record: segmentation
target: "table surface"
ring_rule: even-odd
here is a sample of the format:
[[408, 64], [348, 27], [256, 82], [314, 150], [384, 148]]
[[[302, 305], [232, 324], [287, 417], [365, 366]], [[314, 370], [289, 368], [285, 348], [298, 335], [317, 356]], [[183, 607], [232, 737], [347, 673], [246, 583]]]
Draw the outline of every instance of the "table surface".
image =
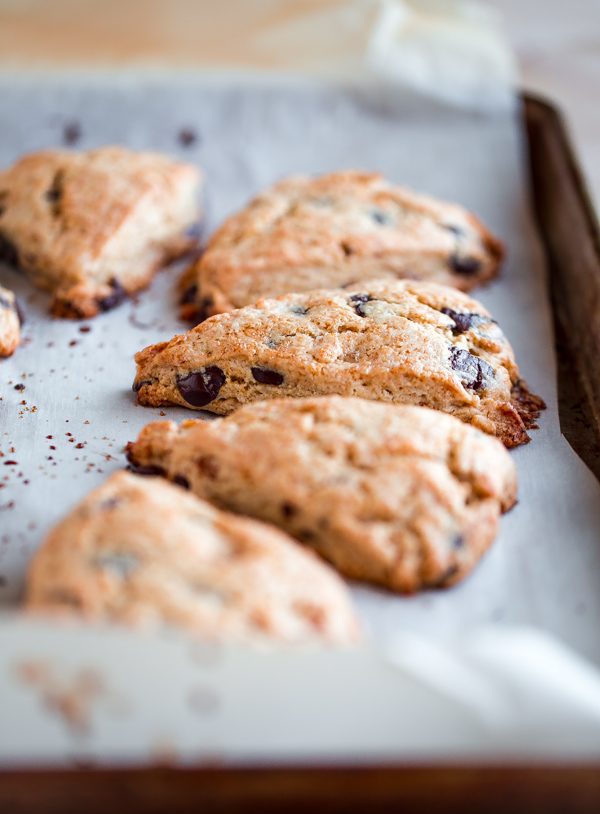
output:
[[[225, 60], [231, 64], [267, 67], [267, 56], [252, 48], [252, 33], [266, 23], [284, 22], [300, 10], [339, 5], [341, 0], [226, 0], [216, 3], [212, 0], [51, 0], [0, 0], [0, 70], [62, 69], [66, 68], [187, 67], [204, 66]], [[524, 88], [552, 97], [565, 111], [595, 201], [600, 203], [600, 107], [597, 103], [600, 80], [600, 0], [487, 0], [486, 4], [497, 8], [504, 15], [509, 38], [518, 55]]]

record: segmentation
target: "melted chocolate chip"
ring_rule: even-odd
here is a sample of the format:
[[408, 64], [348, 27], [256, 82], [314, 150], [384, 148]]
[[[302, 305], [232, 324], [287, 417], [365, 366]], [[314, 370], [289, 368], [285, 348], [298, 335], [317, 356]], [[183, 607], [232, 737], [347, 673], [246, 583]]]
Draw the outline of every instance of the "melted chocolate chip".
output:
[[152, 383], [151, 380], [145, 380], [138, 382], [134, 382], [133, 386], [132, 387], [133, 392], [139, 392], [139, 390], [143, 387]]
[[364, 309], [364, 304], [373, 300], [373, 298], [368, 295], [364, 294], [356, 294], [351, 296], [349, 301], [353, 306], [355, 311], [358, 315], [362, 317], [368, 316]]
[[448, 308], [443, 308], [439, 311], [452, 319], [455, 323], [452, 329], [453, 336], [459, 335], [473, 328], [475, 328], [483, 324], [488, 324], [494, 320], [476, 313], [460, 313]]
[[294, 516], [298, 512], [297, 507], [293, 503], [289, 502], [283, 502], [281, 505], [281, 509], [283, 516], [289, 519]]
[[18, 265], [18, 252], [15, 246], [0, 232], [0, 261], [12, 266], [17, 267]]
[[276, 371], [256, 367], [252, 367], [251, 370], [253, 377], [257, 382], [269, 385], [281, 385], [284, 380], [284, 376]]
[[198, 306], [196, 315], [196, 319], [198, 324], [208, 319], [211, 315], [208, 309], [214, 305], [214, 299], [211, 297], [206, 297], [201, 300]]
[[182, 475], [177, 474], [173, 478], [173, 482], [178, 485], [187, 490], [191, 489], [190, 488], [190, 484], [187, 478]]
[[493, 367], [484, 360], [471, 354], [467, 351], [453, 346], [450, 350], [450, 362], [451, 366], [459, 375], [464, 386], [471, 389], [476, 390], [482, 389], [485, 385], [486, 380], [495, 376]]
[[114, 278], [109, 281], [109, 283], [113, 290], [113, 292], [98, 301], [98, 307], [104, 312], [111, 310], [123, 302], [127, 298], [127, 293], [118, 281]]
[[194, 304], [196, 300], [197, 296], [198, 287], [196, 282], [185, 289], [181, 298], [181, 304], [184, 305]]
[[448, 263], [454, 272], [464, 276], [471, 276], [476, 274], [481, 268], [481, 262], [475, 258], [454, 254], [450, 256]]
[[192, 373], [177, 379], [177, 384], [179, 391], [186, 402], [191, 405], [197, 407], [201, 407], [206, 405], [213, 401], [218, 395], [221, 388], [224, 384], [226, 380], [226, 376], [221, 369], [215, 366], [211, 366], [204, 369], [204, 370]]

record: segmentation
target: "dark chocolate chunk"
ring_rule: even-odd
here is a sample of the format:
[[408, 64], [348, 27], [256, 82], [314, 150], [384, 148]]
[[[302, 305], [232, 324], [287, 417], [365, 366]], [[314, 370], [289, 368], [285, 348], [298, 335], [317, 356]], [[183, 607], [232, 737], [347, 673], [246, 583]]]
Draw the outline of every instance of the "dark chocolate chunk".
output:
[[391, 215], [384, 211], [380, 209], [374, 209], [369, 212], [371, 219], [376, 223], [380, 225], [393, 226], [395, 221]]
[[126, 467], [126, 469], [140, 476], [163, 476], [167, 473], [160, 467], [152, 465], [141, 465], [139, 466], [134, 463], [128, 453], [127, 457], [131, 462], [130, 466]]
[[182, 475], [178, 474], [173, 477], [173, 482], [178, 485], [187, 490], [191, 489], [190, 488], [190, 484], [187, 478]]
[[221, 388], [224, 384], [226, 380], [226, 376], [221, 369], [215, 366], [211, 366], [197, 372], [191, 373], [182, 377], [178, 377], [177, 384], [179, 391], [186, 402], [191, 405], [197, 407], [201, 407], [206, 405], [213, 401], [218, 395]]
[[196, 282], [185, 289], [182, 295], [181, 300], [181, 305], [187, 305], [192, 304], [196, 302], [198, 287]]
[[253, 377], [257, 382], [269, 385], [281, 385], [284, 380], [284, 376], [276, 371], [256, 367], [252, 367], [251, 370]]
[[19, 262], [18, 257], [18, 252], [15, 246], [0, 232], [0, 261], [12, 266], [17, 267]]
[[63, 191], [63, 171], [58, 171], [55, 175], [52, 184], [46, 193], [46, 199], [53, 205], [52, 209], [55, 216], [60, 215], [60, 209], [56, 206], [62, 197]]
[[16, 385], [15, 384], [14, 388], [16, 391], [20, 391], [21, 392], [25, 389], [25, 385], [21, 383]]
[[281, 505], [281, 509], [283, 516], [289, 519], [294, 516], [298, 512], [297, 507], [293, 503], [289, 502], [283, 502]]
[[195, 319], [198, 324], [208, 319], [211, 315], [208, 309], [214, 305], [214, 299], [211, 297], [206, 297], [201, 300], [197, 308], [196, 312]]
[[458, 239], [462, 239], [466, 237], [466, 231], [461, 227], [449, 224], [444, 224], [444, 228], [454, 234]]
[[476, 274], [481, 269], [481, 263], [478, 259], [466, 256], [462, 256], [457, 254], [450, 255], [450, 257], [448, 262], [453, 271], [460, 275], [469, 276]]
[[71, 146], [77, 143], [82, 138], [82, 130], [80, 124], [74, 121], [67, 124], [63, 130], [63, 141], [66, 145]]
[[448, 308], [442, 308], [440, 311], [451, 318], [455, 324], [452, 330], [453, 335], [459, 335], [467, 331], [472, 328], [475, 328], [483, 324], [488, 324], [494, 321], [489, 318], [476, 313], [460, 313]]
[[127, 298], [127, 293], [118, 280], [114, 278], [109, 281], [109, 283], [113, 290], [113, 292], [98, 301], [98, 305], [101, 311], [105, 312], [113, 309], [123, 302]]
[[450, 362], [451, 366], [459, 375], [464, 386], [474, 390], [479, 390], [485, 386], [485, 380], [494, 377], [494, 370], [492, 366], [484, 360], [471, 354], [465, 350], [452, 346], [450, 350]]
[[199, 139], [197, 133], [191, 128], [184, 128], [179, 131], [178, 136], [178, 140], [180, 144], [184, 147], [188, 147], [196, 143]]
[[351, 296], [349, 301], [353, 306], [355, 311], [358, 315], [366, 318], [367, 314], [364, 310], [364, 304], [373, 300], [373, 298], [368, 295], [364, 294], [356, 294]]
[[152, 383], [152, 380], [145, 380], [138, 382], [134, 382], [133, 386], [132, 387], [133, 392], [139, 392], [139, 390], [143, 387]]

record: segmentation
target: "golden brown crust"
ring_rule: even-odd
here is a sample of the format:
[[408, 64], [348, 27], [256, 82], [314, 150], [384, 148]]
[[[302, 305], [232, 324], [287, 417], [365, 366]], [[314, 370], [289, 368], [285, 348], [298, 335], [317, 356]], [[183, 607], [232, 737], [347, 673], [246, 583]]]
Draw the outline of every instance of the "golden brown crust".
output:
[[495, 538], [500, 514], [515, 504], [516, 474], [511, 457], [499, 442], [449, 416], [423, 408], [376, 403], [333, 396], [314, 399], [285, 399], [248, 405], [220, 421], [187, 421], [180, 427], [171, 422], [154, 422], [143, 429], [137, 441], [128, 446], [128, 458], [133, 464], [173, 479], [185, 479], [194, 493], [224, 508], [273, 523], [312, 547], [349, 577], [370, 581], [403, 592], [456, 583], [468, 573]]
[[87, 497], [72, 513], [55, 527], [31, 563], [28, 576], [26, 604], [30, 610], [81, 614], [89, 620], [173, 624], [203, 636], [251, 641], [272, 640], [296, 644], [315, 643], [347, 645], [359, 640], [359, 628], [345, 585], [327, 565], [278, 530], [252, 520], [224, 513], [163, 480], [143, 478], [120, 471]]
[[119, 147], [107, 147], [86, 153], [48, 151], [26, 155], [11, 168], [0, 173], [0, 237], [4, 245], [10, 247], [13, 262], [38, 286], [54, 294], [50, 311], [57, 317], [92, 317], [117, 304], [125, 296], [146, 287], [160, 267], [190, 250], [195, 241], [185, 233], [199, 218], [198, 198], [201, 176], [195, 166], [175, 162], [160, 154], [145, 152], [132, 152]]
[[503, 245], [476, 217], [458, 205], [443, 202], [388, 183], [379, 174], [347, 171], [314, 178], [300, 176], [286, 179], [258, 196], [243, 210], [228, 219], [212, 237], [202, 257], [193, 265], [197, 278], [197, 304], [203, 317], [245, 306], [263, 297], [275, 297], [286, 293], [338, 287], [376, 278], [407, 278], [434, 281], [468, 291], [496, 276], [503, 254]]
[[136, 355], [137, 373], [134, 385], [139, 403], [152, 406], [179, 405], [226, 415], [251, 400], [335, 394], [426, 406], [447, 412], [503, 440], [508, 447], [527, 442], [528, 437], [521, 410], [527, 418], [529, 411], [512, 391], [517, 382], [523, 383], [510, 345], [492, 317], [480, 303], [457, 290], [431, 283], [404, 280], [368, 282], [345, 290], [321, 290], [285, 296], [212, 317], [184, 335], [174, 337], [169, 343], [151, 346]]

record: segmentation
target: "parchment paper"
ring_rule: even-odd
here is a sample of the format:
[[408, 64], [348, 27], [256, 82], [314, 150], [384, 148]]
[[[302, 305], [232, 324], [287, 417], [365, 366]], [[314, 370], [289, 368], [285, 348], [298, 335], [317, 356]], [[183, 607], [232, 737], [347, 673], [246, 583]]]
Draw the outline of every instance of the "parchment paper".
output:
[[[450, 645], [483, 624], [503, 629], [526, 625], [547, 631], [600, 665], [600, 487], [560, 434], [556, 403], [553, 340], [543, 267], [527, 196], [521, 132], [517, 114], [477, 115], [413, 100], [401, 111], [387, 104], [384, 94], [359, 92], [308, 81], [243, 81], [236, 77], [182, 76], [168, 78], [3, 79], [0, 83], [0, 165], [8, 165], [26, 151], [62, 146], [65, 126], [76, 124], [82, 129], [77, 149], [117, 143], [136, 149], [156, 149], [199, 164], [206, 173], [207, 233], [266, 185], [290, 173], [318, 173], [351, 167], [383, 171], [391, 180], [468, 206], [507, 242], [508, 256], [501, 278], [476, 294], [490, 310], [512, 342], [524, 378], [549, 404], [529, 445], [512, 452], [519, 471], [519, 504], [503, 520], [499, 539], [470, 577], [454, 589], [406, 598], [363, 586], [352, 587], [356, 602], [373, 640], [385, 646], [406, 631]], [[179, 269], [167, 270], [134, 302], [89, 322], [57, 321], [47, 316], [49, 298], [5, 266], [0, 266], [0, 282], [16, 291], [26, 311], [25, 340], [12, 359], [0, 363], [0, 602], [5, 611], [14, 609], [21, 597], [26, 564], [50, 527], [111, 472], [124, 466], [123, 447], [145, 424], [161, 417], [159, 409], [137, 407], [130, 387], [134, 376], [133, 354], [149, 344], [168, 339], [189, 327], [178, 321], [175, 286]], [[165, 418], [179, 420], [197, 415], [186, 410], [165, 408]], [[184, 129], [198, 138], [184, 147], [180, 135]]]

